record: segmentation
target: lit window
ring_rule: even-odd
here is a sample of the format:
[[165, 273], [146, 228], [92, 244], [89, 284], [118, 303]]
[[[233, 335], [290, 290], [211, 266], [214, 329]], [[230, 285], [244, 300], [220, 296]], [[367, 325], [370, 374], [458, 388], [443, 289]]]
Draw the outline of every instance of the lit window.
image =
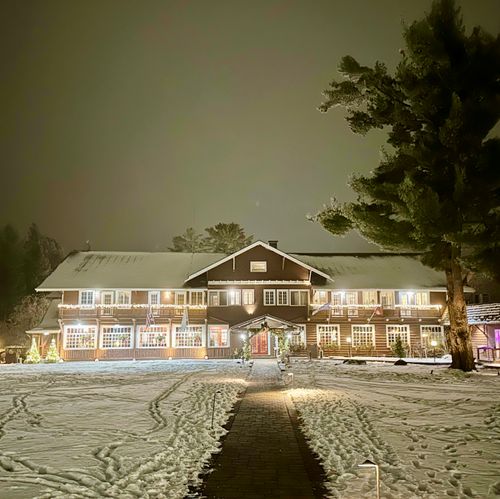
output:
[[182, 291], [179, 291], [175, 292], [175, 305], [183, 306], [187, 304], [186, 301], [186, 292]]
[[93, 327], [80, 326], [82, 327], [66, 327], [64, 333], [64, 349], [69, 350], [82, 350], [95, 349], [96, 347], [97, 328]]
[[128, 326], [103, 326], [101, 332], [101, 348], [106, 349], [126, 349], [131, 348], [131, 344], [132, 328]]
[[386, 325], [387, 346], [389, 347], [393, 345], [396, 341], [398, 337], [399, 337], [403, 345], [410, 343], [410, 331], [408, 325]]
[[443, 326], [429, 325], [422, 325], [420, 329], [421, 329], [421, 334], [422, 342], [427, 346], [431, 345], [431, 341], [436, 341], [439, 346], [445, 344], [444, 331]]
[[109, 316], [113, 314], [113, 310], [112, 306], [114, 302], [114, 292], [112, 291], [103, 291], [100, 293], [101, 305], [105, 305], [107, 306], [101, 308], [101, 314]]
[[332, 307], [331, 311], [332, 315], [343, 315], [343, 311], [342, 308], [344, 293], [340, 292], [333, 292], [332, 295]]
[[202, 291], [190, 291], [190, 304], [199, 306], [204, 305], [204, 292]]
[[328, 303], [329, 299], [328, 295], [328, 291], [322, 290], [315, 290], [313, 296], [313, 303], [316, 304], [322, 305]]
[[353, 347], [362, 346], [375, 346], [375, 327], [372, 325], [353, 325], [351, 334]]
[[319, 324], [316, 326], [317, 336], [317, 341], [318, 345], [324, 348], [332, 346], [338, 346], [340, 338], [339, 333], [340, 329], [339, 325], [331, 325]]
[[240, 290], [228, 290], [227, 293], [227, 301], [228, 305], [240, 305], [241, 303], [241, 295]]
[[122, 306], [126, 306], [131, 304], [131, 292], [129, 291], [118, 291], [116, 292], [117, 296], [117, 304]]
[[309, 292], [305, 290], [290, 290], [290, 305], [295, 306], [307, 306], [308, 304], [308, 298]]
[[276, 305], [276, 303], [275, 290], [264, 290], [264, 305], [267, 306], [271, 306]]
[[243, 289], [242, 292], [242, 301], [243, 305], [253, 305], [255, 302], [254, 294], [254, 290], [252, 289]]
[[178, 348], [185, 347], [203, 347], [203, 331], [204, 329], [202, 325], [193, 325], [187, 326], [185, 330], [181, 330], [182, 325], [174, 325], [174, 346]]
[[214, 291], [209, 291], [208, 298], [209, 296], [209, 306], [214, 307], [223, 306], [227, 306], [228, 304], [228, 295], [227, 291], [223, 290], [219, 291], [212, 290]]
[[150, 309], [151, 313], [156, 316], [160, 316], [160, 308], [159, 306], [161, 302], [160, 293], [160, 291], [152, 291], [148, 292], [148, 302]]
[[285, 306], [288, 305], [289, 300], [288, 299], [288, 290], [277, 289], [277, 305]]
[[357, 316], [358, 314], [358, 309], [356, 305], [358, 304], [358, 292], [356, 291], [349, 291], [345, 293], [345, 302], [348, 306], [347, 310], [348, 316]]
[[394, 306], [394, 292], [392, 291], [381, 291], [380, 294], [380, 304], [385, 308], [393, 308]]
[[151, 325], [149, 326], [139, 326], [139, 339], [138, 337], [139, 345], [138, 343], [139, 348], [163, 348], [168, 346], [169, 327], [165, 325]]
[[87, 290], [83, 291], [80, 291], [80, 305], [84, 307], [93, 307], [95, 303], [95, 292], [92, 290]]
[[250, 272], [267, 272], [267, 261], [251, 261], [250, 264]]
[[304, 325], [296, 325], [297, 330], [292, 331], [289, 335], [289, 343], [291, 346], [300, 347], [305, 347], [306, 345], [306, 326]]
[[378, 303], [377, 292], [378, 291], [369, 290], [371, 291], [362, 291], [362, 297], [364, 306], [365, 305], [374, 305]]
[[209, 327], [209, 344], [208, 346], [213, 348], [220, 347], [229, 347], [229, 341], [228, 326], [222, 326], [214, 325]]

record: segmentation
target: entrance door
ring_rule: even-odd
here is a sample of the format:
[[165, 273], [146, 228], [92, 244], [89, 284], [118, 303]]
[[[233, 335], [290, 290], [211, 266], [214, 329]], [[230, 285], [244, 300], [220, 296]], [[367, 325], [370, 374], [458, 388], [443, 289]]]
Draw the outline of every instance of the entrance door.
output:
[[268, 332], [264, 331], [253, 336], [250, 341], [251, 343], [251, 351], [253, 355], [269, 355], [268, 345], [269, 347], [268, 338]]

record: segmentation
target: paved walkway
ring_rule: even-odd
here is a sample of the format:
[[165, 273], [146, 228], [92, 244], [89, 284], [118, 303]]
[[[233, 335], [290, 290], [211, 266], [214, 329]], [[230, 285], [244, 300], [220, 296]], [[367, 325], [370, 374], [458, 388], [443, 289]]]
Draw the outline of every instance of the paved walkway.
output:
[[229, 432], [224, 441], [221, 453], [215, 459], [214, 470], [207, 478], [202, 491], [203, 497], [249, 499], [266, 498], [301, 499], [321, 497], [321, 468], [314, 459], [297, 427], [295, 412], [286, 394], [282, 391], [283, 385], [280, 380], [280, 373], [276, 361], [259, 359], [255, 361], [248, 389], [242, 401]]

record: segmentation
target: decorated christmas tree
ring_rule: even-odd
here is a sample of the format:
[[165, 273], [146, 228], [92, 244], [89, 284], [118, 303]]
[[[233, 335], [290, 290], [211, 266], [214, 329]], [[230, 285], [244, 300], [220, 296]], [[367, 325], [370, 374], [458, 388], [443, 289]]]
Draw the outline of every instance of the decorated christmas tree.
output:
[[40, 363], [41, 359], [40, 355], [35, 338], [33, 336], [31, 347], [27, 354], [25, 362], [28, 363]]
[[57, 350], [55, 339], [53, 338], [51, 341], [49, 349], [46, 356], [45, 361], [49, 363], [55, 363], [60, 361], [61, 360]]

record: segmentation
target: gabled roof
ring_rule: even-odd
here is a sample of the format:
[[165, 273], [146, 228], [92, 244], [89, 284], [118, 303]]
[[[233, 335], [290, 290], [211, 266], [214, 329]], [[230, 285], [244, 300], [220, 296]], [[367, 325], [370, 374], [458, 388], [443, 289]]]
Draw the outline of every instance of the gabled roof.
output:
[[61, 302], [60, 298], [52, 299], [47, 310], [44, 315], [40, 323], [29, 331], [26, 332], [33, 333], [50, 332], [48, 331], [57, 332], [60, 330], [59, 319], [59, 311], [58, 307]]
[[172, 289], [183, 288], [187, 276], [195, 269], [204, 267], [220, 259], [224, 256], [220, 254], [200, 253], [159, 252], [155, 253], [139, 252], [122, 252], [90, 251], [70, 254], [38, 287], [37, 291], [71, 290], [86, 289]]
[[232, 326], [230, 330], [237, 331], [251, 329], [260, 327], [261, 325], [266, 324], [271, 329], [280, 328], [293, 329], [297, 329], [297, 325], [293, 323], [280, 318], [275, 317], [268, 314], [256, 317], [255, 317], [243, 322]]
[[479, 324], [500, 323], [500, 303], [493, 303], [489, 304], [485, 304], [467, 305], [467, 311], [468, 323], [471, 325], [475, 324]]
[[[337, 289], [425, 289], [446, 290], [446, 280], [444, 272], [435, 270], [422, 264], [415, 254], [406, 254], [373, 253], [361, 254], [304, 254], [292, 254], [296, 258], [328, 275], [334, 282], [333, 288]], [[317, 287], [332, 288], [328, 283]]]
[[329, 275], [298, 259], [292, 255], [284, 252], [259, 240], [245, 247], [238, 251], [226, 256], [215, 262], [189, 275], [186, 281], [193, 279], [226, 262], [258, 246], [260, 246], [281, 256], [301, 266], [306, 269], [319, 275], [327, 279], [331, 279]]

